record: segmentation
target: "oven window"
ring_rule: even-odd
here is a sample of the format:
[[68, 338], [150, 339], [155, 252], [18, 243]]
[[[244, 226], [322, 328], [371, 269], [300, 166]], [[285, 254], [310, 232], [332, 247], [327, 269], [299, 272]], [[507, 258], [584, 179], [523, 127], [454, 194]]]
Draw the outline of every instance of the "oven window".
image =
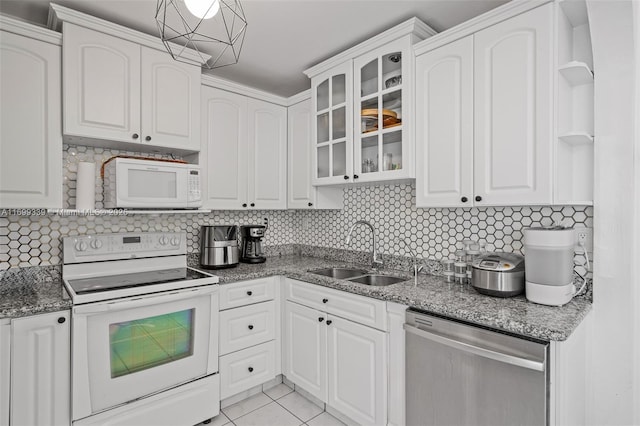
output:
[[177, 173], [173, 171], [169, 172], [163, 171], [132, 169], [128, 171], [128, 196], [138, 198], [169, 199], [175, 199], [177, 195]]
[[190, 309], [131, 321], [109, 324], [111, 377], [115, 378], [151, 368], [193, 355], [194, 309]]

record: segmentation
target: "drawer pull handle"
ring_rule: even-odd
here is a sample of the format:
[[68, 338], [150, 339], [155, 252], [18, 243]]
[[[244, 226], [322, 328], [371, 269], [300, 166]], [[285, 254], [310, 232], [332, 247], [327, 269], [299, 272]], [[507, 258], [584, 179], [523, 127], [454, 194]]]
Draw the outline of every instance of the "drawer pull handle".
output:
[[253, 372], [254, 368], [253, 370], [253, 367], [249, 367], [248, 370], [250, 373]]
[[321, 322], [325, 319], [323, 317], [319, 317], [318, 320], [320, 322]]
[[255, 327], [252, 325], [248, 325], [248, 329], [251, 330]]
[[66, 318], [64, 317], [59, 317], [57, 320], [58, 323], [61, 324], [65, 323], [66, 322]]
[[328, 325], [330, 325], [332, 322], [332, 320], [327, 320], [326, 323]]
[[252, 291], [248, 291], [245, 293], [249, 296], [252, 296]]
[[328, 299], [324, 298], [326, 299], [322, 299], [322, 302], [326, 304], [328, 301]]

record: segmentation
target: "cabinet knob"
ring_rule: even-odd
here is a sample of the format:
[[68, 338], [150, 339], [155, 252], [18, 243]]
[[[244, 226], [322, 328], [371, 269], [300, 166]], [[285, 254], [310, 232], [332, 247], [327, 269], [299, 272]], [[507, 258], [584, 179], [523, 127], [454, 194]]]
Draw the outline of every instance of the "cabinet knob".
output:
[[482, 197], [480, 196], [476, 196], [475, 199], [475, 201], [479, 202], [482, 201]]
[[136, 133], [135, 132], [132, 136], [133, 139], [138, 139], [139, 137], [140, 136]]
[[332, 322], [332, 320], [327, 320], [326, 323], [328, 325], [330, 325]]
[[328, 299], [324, 298], [326, 299], [322, 299], [322, 302], [326, 304], [328, 301]]
[[353, 176], [354, 180], [359, 178], [359, 175], [356, 174]]
[[244, 203], [243, 202], [242, 207], [246, 208], [248, 206], [246, 205], [248, 204]]
[[249, 372], [253, 372], [254, 371], [253, 367], [249, 367], [248, 370]]
[[348, 175], [344, 175], [344, 180], [348, 180], [349, 178], [349, 176]]
[[58, 323], [61, 324], [65, 323], [66, 322], [66, 318], [64, 317], [59, 317], [57, 320]]
[[309, 207], [313, 206], [313, 203], [309, 202], [308, 205]]
[[146, 136], [145, 139], [147, 141], [151, 141], [152, 139], [152, 137], [150, 136]]
[[318, 320], [320, 322], [321, 322], [325, 319], [323, 317], [319, 317]]
[[248, 291], [245, 293], [249, 296], [253, 295], [252, 294], [252, 291]]
[[249, 330], [253, 330], [254, 326], [253, 325], [249, 325], [248, 328]]
[[465, 203], [468, 201], [468, 198], [466, 197], [462, 197], [461, 200], [464, 204]]
[[255, 203], [251, 203], [250, 205], [251, 207], [255, 207]]

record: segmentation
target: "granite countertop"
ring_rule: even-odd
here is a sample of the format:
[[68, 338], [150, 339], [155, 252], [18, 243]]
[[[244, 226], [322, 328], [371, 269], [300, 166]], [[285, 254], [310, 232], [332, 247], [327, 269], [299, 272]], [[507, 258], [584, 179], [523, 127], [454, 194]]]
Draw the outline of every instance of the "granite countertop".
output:
[[[301, 255], [286, 255], [278, 257], [269, 257], [264, 264], [242, 264], [234, 268], [205, 271], [219, 276], [221, 285], [233, 282], [278, 275], [378, 299], [403, 304], [437, 314], [517, 334], [549, 341], [562, 341], [567, 339], [591, 309], [590, 300], [579, 296], [563, 307], [549, 307], [528, 302], [524, 296], [503, 299], [479, 294], [471, 286], [445, 282], [440, 276], [420, 274], [416, 288], [411, 274], [403, 271], [385, 270], [380, 273], [406, 277], [407, 281], [387, 286], [375, 287], [317, 275], [307, 271], [330, 267], [353, 267], [369, 269], [368, 265]], [[0, 271], [0, 318], [14, 318], [69, 309], [72, 301], [63, 297], [64, 291], [60, 266], [30, 267]], [[200, 270], [196, 257], [189, 257], [190, 266]]]
[[18, 268], [0, 271], [0, 319], [7, 318], [15, 318], [70, 309], [71, 305], [71, 300], [62, 296], [67, 293], [62, 283], [60, 266], [48, 266], [46, 267], [36, 267]]
[[[280, 257], [271, 257], [263, 264], [240, 264], [239, 267], [207, 271], [219, 276], [221, 284], [276, 275], [283, 275], [290, 278], [387, 301], [403, 304], [437, 314], [517, 334], [549, 341], [562, 341], [567, 339], [585, 317], [592, 307], [590, 301], [582, 297], [578, 297], [563, 307], [555, 307], [540, 305], [527, 301], [524, 295], [510, 298], [499, 298], [479, 294], [471, 286], [448, 283], [441, 277], [432, 275], [420, 274], [416, 288], [412, 274], [400, 271], [386, 270], [380, 273], [406, 277], [407, 281], [387, 286], [375, 287], [322, 276], [307, 272], [310, 270], [333, 267], [353, 267], [371, 269], [366, 265], [306, 256], [289, 255]], [[197, 261], [190, 265], [198, 269]]]

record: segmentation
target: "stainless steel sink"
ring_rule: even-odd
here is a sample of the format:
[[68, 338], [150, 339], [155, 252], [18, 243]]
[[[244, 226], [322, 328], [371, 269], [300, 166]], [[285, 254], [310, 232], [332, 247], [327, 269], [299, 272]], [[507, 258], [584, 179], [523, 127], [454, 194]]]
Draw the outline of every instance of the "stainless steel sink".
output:
[[320, 275], [338, 279], [346, 279], [359, 276], [366, 275], [367, 271], [359, 269], [347, 268], [324, 268], [326, 269], [313, 270], [308, 272]]
[[408, 278], [384, 275], [369, 274], [366, 275], [349, 279], [349, 281], [355, 282], [368, 285], [375, 286], [384, 286], [389, 285], [408, 280]]

